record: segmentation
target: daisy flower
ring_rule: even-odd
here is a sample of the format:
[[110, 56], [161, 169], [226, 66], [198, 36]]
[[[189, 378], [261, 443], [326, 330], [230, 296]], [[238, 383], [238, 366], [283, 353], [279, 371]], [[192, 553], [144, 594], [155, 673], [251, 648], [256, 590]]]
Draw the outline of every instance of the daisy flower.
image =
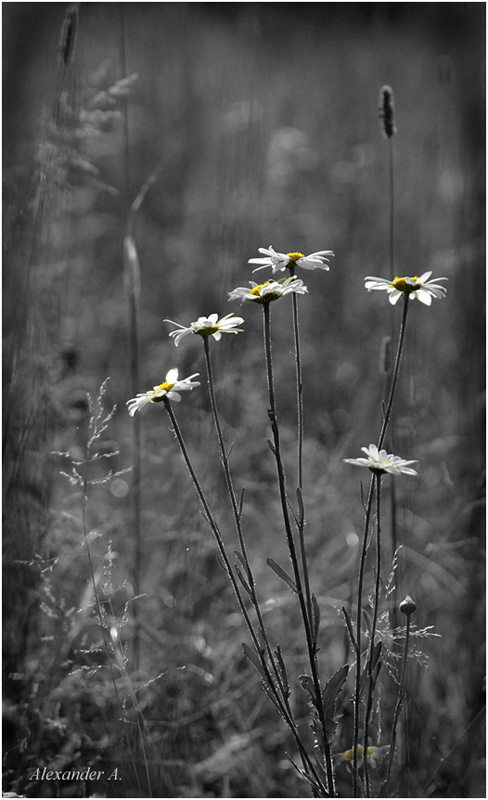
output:
[[199, 382], [192, 380], [200, 374], [196, 373], [185, 379], [178, 380], [178, 369], [171, 369], [168, 372], [163, 383], [154, 387], [153, 390], [138, 394], [137, 397], [127, 401], [129, 415], [133, 416], [149, 403], [160, 403], [165, 396], [169, 400], [173, 400], [178, 402], [181, 400], [179, 392], [193, 389], [194, 386], [200, 386]]
[[259, 248], [258, 252], [264, 254], [265, 258], [253, 258], [248, 261], [249, 264], [260, 264], [254, 271], [254, 272], [267, 267], [271, 267], [274, 275], [277, 271], [284, 271], [288, 266], [291, 270], [296, 266], [311, 270], [318, 269], [330, 270], [327, 256], [334, 256], [333, 251], [318, 251], [306, 256], [299, 252], [292, 252], [285, 254], [274, 250], [272, 246], [268, 248]]
[[373, 471], [377, 471], [381, 473], [389, 473], [397, 475], [404, 474], [417, 475], [417, 472], [408, 466], [414, 463], [419, 463], [415, 460], [405, 460], [397, 456], [391, 454], [387, 454], [386, 450], [378, 450], [376, 445], [370, 443], [369, 447], [364, 447], [360, 449], [367, 454], [367, 458], [362, 457], [355, 459], [344, 459], [345, 462], [362, 467], [366, 467]]
[[[372, 768], [376, 768], [377, 764], [389, 749], [389, 746], [377, 747], [370, 744], [366, 749], [366, 753], [363, 745], [358, 745], [357, 750], [358, 762], [363, 762], [367, 759], [368, 763]], [[354, 748], [352, 748], [336, 756], [336, 760], [338, 763], [343, 762], [348, 762], [352, 764], [354, 759]]]
[[178, 326], [178, 330], [171, 331], [169, 336], [174, 338], [176, 347], [182, 338], [191, 333], [203, 336], [208, 336], [212, 335], [216, 341], [219, 341], [223, 333], [236, 333], [242, 332], [244, 330], [236, 327], [244, 322], [243, 318], [232, 314], [228, 314], [219, 320], [218, 316], [215, 312], [207, 317], [199, 317], [196, 322], [192, 322], [189, 327], [185, 327], [168, 319], [163, 320]]
[[244, 287], [238, 287], [229, 293], [229, 300], [241, 300], [241, 303], [246, 300], [258, 303], [267, 303], [278, 299], [290, 293], [301, 294], [309, 293], [307, 288], [302, 281], [294, 276], [281, 281], [269, 280], [262, 284], [257, 284], [250, 280], [251, 289]]
[[[369, 276], [365, 278], [365, 287], [368, 291], [375, 290], [386, 290], [389, 295], [389, 301], [392, 305], [396, 304], [399, 298], [403, 294], [408, 295], [410, 300], [416, 298], [429, 307], [432, 302], [432, 297], [442, 299], [446, 294], [447, 290], [445, 287], [428, 280], [433, 272], [429, 271], [418, 277], [395, 277], [393, 281], [386, 279]], [[448, 280], [448, 278], [442, 277], [434, 280]]]

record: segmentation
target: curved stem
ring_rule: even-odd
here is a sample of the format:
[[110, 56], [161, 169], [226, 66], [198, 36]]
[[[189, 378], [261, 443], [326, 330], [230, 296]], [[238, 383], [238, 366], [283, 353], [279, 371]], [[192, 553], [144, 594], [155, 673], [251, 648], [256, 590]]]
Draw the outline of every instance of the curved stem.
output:
[[403, 300], [404, 304], [401, 323], [399, 338], [395, 360], [389, 396], [378, 441], [378, 449], [382, 448], [390, 419], [401, 362], [404, 344], [406, 327], [407, 316], [409, 301], [409, 295], [403, 292]]
[[326, 728], [321, 689], [318, 673], [316, 654], [316, 647], [313, 640], [310, 621], [304, 596], [298, 561], [288, 509], [288, 500], [286, 492], [286, 479], [281, 454], [279, 430], [277, 419], [271, 345], [270, 320], [270, 303], [263, 303], [264, 340], [266, 367], [270, 406], [268, 413], [273, 433], [274, 447], [273, 451], [275, 456], [282, 512], [289, 551], [305, 633], [312, 678], [314, 686], [316, 705], [319, 717], [324, 745], [324, 753], [329, 792], [329, 796], [335, 796], [333, 764]]

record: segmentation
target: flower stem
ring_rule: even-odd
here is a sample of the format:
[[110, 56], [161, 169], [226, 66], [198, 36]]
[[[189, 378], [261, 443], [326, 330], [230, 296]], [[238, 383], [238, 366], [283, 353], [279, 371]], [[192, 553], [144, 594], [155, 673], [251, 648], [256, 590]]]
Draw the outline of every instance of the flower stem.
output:
[[276, 463], [281, 504], [286, 536], [287, 540], [305, 633], [312, 678], [314, 686], [316, 705], [321, 727], [324, 746], [324, 753], [329, 795], [335, 797], [333, 763], [326, 728], [321, 689], [317, 666], [316, 649], [313, 639], [310, 620], [302, 587], [302, 582], [289, 514], [285, 472], [281, 456], [279, 429], [277, 419], [271, 345], [270, 318], [270, 303], [263, 303], [264, 342], [267, 377], [270, 406], [268, 413], [272, 428], [274, 445], [273, 451]]
[[391, 416], [392, 409], [398, 378], [404, 345], [408, 307], [409, 303], [409, 295], [403, 292], [403, 299], [404, 305], [403, 310], [399, 337], [392, 378], [388, 401], [384, 413], [383, 421], [378, 441], [378, 449], [382, 448], [388, 427]]
[[226, 484], [231, 503], [237, 535], [243, 558], [246, 565], [246, 576], [249, 584], [251, 600], [255, 609], [259, 624], [266, 646], [266, 651], [276, 679], [284, 697], [285, 693], [283, 683], [272, 649], [266, 629], [257, 594], [254, 576], [251, 568], [243, 533], [241, 515], [234, 488], [229, 463], [229, 459], [226, 450], [215, 395], [212, 364], [210, 354], [209, 337], [202, 337], [204, 345], [210, 401], [219, 447], [220, 458], [225, 476]]
[[[292, 304], [295, 350], [297, 396], [297, 494], [299, 498], [299, 512], [297, 528], [298, 528], [300, 550], [308, 616], [311, 624], [312, 616], [312, 606], [309, 576], [304, 538], [305, 518], [303, 499], [303, 448], [304, 426], [303, 395], [303, 382], [298, 310], [298, 299], [296, 294], [292, 292]], [[293, 270], [290, 268], [290, 277], [293, 277]]]
[[[375, 472], [373, 478], [376, 485], [376, 530], [377, 534], [376, 539], [376, 572], [375, 589], [373, 605], [373, 617], [371, 631], [370, 651], [368, 665], [368, 695], [364, 726], [364, 747], [368, 748], [368, 734], [370, 717], [372, 709], [374, 688], [375, 646], [374, 640], [378, 616], [380, 587], [381, 553], [380, 499], [381, 473]], [[366, 797], [370, 796], [369, 776], [367, 758], [365, 758], [365, 773]]]
[[282, 685], [279, 684], [280, 692], [278, 692], [276, 685], [269, 671], [262, 647], [251, 621], [225, 547], [220, 530], [214, 518], [194, 469], [184, 440], [171, 405], [167, 398], [163, 396], [163, 402], [172, 424], [182, 455], [212, 531], [216, 540], [223, 563], [233, 587], [240, 609], [257, 652], [259, 656], [271, 697], [285, 721], [288, 725], [293, 735], [305, 767], [308, 772], [314, 779], [319, 787], [323, 787], [325, 797], [329, 795], [323, 785], [320, 777], [302, 742], [300, 735]]
[[375, 483], [374, 476], [372, 476], [370, 483], [365, 513], [365, 519], [362, 545], [359, 568], [358, 581], [356, 632], [356, 672], [355, 681], [354, 714], [353, 756], [354, 778], [354, 797], [357, 797], [357, 791], [356, 778], [358, 765], [357, 764], [357, 754], [359, 738], [360, 701], [361, 687], [361, 651], [362, 631], [361, 627], [362, 609], [362, 599], [369, 528], [373, 502]]
[[410, 629], [410, 614], [407, 614], [405, 640], [401, 677], [399, 686], [396, 705], [393, 718], [390, 746], [388, 766], [386, 784], [385, 796], [388, 796], [391, 773], [394, 757], [396, 741], [396, 735], [397, 727], [401, 710], [405, 696], [405, 690], [404, 692], [406, 669], [408, 658], [409, 641]]

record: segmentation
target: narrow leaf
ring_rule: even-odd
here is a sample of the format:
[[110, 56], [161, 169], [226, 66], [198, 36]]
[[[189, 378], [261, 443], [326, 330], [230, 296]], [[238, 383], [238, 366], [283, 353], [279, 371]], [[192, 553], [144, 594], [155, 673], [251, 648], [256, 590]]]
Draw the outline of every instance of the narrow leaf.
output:
[[318, 636], [320, 624], [320, 608], [317, 600], [314, 594], [312, 594], [312, 635], [314, 644], [316, 644]]
[[245, 487], [242, 487], [240, 494], [239, 500], [238, 511], [238, 516], [239, 520], [241, 519], [242, 515], [244, 499]]
[[277, 645], [276, 651], [275, 651], [278, 663], [278, 666], [282, 681], [284, 690], [287, 698], [290, 693], [288, 677], [286, 667], [281, 650], [280, 645]]
[[251, 570], [247, 560], [239, 551], [234, 551], [234, 554], [240, 563], [243, 567], [248, 581], [251, 586], [253, 582]]
[[262, 654], [266, 653], [267, 647], [267, 636], [265, 631], [260, 624], [257, 628], [257, 636], [261, 653]]
[[219, 555], [217, 555], [217, 560], [219, 564], [226, 574], [228, 574], [228, 570], [226, 566]]
[[299, 526], [302, 527], [304, 522], [304, 506], [303, 502], [302, 491], [300, 487], [297, 487], [296, 493], [297, 495], [297, 499], [299, 514], [298, 513], [299, 519]]
[[333, 716], [338, 695], [342, 688], [346, 680], [349, 669], [349, 665], [345, 665], [338, 669], [326, 684], [322, 693], [324, 710], [324, 714], [326, 717]]
[[270, 449], [275, 456], [276, 458], [276, 450], [271, 440], [267, 439], [267, 442]]
[[235, 565], [235, 569], [239, 579], [241, 583], [251, 599], [252, 600], [253, 598], [251, 590], [240, 569], [238, 565]]
[[349, 615], [345, 607], [342, 607], [342, 611], [345, 618], [346, 623], [349, 635], [355, 652], [358, 653], [358, 649], [357, 644], [352, 626], [352, 623]]
[[292, 578], [288, 574], [274, 559], [268, 557], [267, 562], [268, 564], [278, 577], [282, 579], [295, 594], [297, 593], [297, 588], [295, 583]]
[[251, 647], [246, 643], [242, 643], [242, 647], [245, 654], [248, 659], [252, 664], [265, 682], [267, 679], [266, 674], [262, 665], [261, 661], [259, 657]]

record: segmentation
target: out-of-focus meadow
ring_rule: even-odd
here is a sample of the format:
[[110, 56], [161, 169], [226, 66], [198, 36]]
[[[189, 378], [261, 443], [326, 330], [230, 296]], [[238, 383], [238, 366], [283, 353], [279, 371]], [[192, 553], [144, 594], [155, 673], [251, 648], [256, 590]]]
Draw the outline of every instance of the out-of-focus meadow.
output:
[[[118, 406], [98, 446], [119, 455], [94, 464], [94, 478], [133, 466], [134, 426], [124, 402], [160, 382], [174, 365], [183, 377], [200, 371], [202, 383], [175, 409], [197, 469], [214, 504], [231, 553], [234, 535], [206, 391], [203, 346], [199, 337], [188, 337], [175, 349], [165, 317], [186, 325], [202, 314], [243, 313], [246, 331], [212, 346], [219, 404], [236, 487], [246, 487], [243, 521], [260, 592], [273, 634], [299, 668], [301, 656], [293, 596], [268, 569], [266, 557], [287, 563], [271, 455], [260, 307], [227, 304], [227, 292], [253, 278], [247, 260], [271, 244], [280, 252], [334, 250], [330, 272], [301, 272], [310, 294], [300, 299], [305, 407], [305, 495], [312, 584], [322, 612], [320, 656], [324, 678], [351, 658], [340, 608], [351, 603], [363, 517], [357, 471], [342, 462], [377, 437], [385, 386], [380, 356], [385, 336], [397, 336], [400, 308], [391, 309], [384, 294], [364, 292], [364, 276], [389, 276], [389, 149], [378, 125], [378, 95], [383, 83], [394, 88], [398, 134], [394, 137], [395, 274], [447, 276], [448, 297], [431, 305], [411, 304], [405, 356], [394, 413], [394, 453], [419, 461], [419, 477], [397, 479], [398, 595], [416, 598], [418, 627], [433, 625], [440, 637], [421, 642], [428, 666], [412, 663], [401, 735], [409, 768], [401, 792], [412, 797], [484, 797], [484, 635], [483, 498], [484, 434], [484, 3], [80, 3], [75, 45], [66, 65], [57, 49], [67, 6], [60, 3], [4, 3], [4, 55], [4, 357], [4, 696], [6, 707], [4, 790], [32, 796], [55, 796], [54, 784], [29, 780], [37, 767], [116, 769], [123, 780], [93, 783], [98, 796], [146, 797], [148, 786], [135, 725], [121, 732], [118, 705], [100, 653], [89, 652], [99, 637], [82, 528], [83, 491], [60, 474], [73, 461], [84, 459], [90, 415], [88, 401], [108, 376], [105, 410]], [[96, 578], [120, 617], [128, 600], [127, 665], [142, 713], [154, 797], [291, 797], [308, 795], [286, 755], [295, 747], [242, 651], [247, 634], [162, 406], [154, 406], [141, 419], [140, 546], [136, 556], [132, 473], [89, 487], [86, 517]], [[272, 324], [278, 407], [291, 488], [295, 480], [295, 379], [289, 302], [274, 303]], [[130, 206], [151, 174], [155, 178], [131, 221], [140, 260], [138, 388], [133, 387], [130, 317], [123, 249]], [[62, 785], [63, 796], [83, 796], [80, 781]], [[306, 717], [306, 701], [294, 693], [297, 718]], [[350, 785], [338, 767], [338, 789], [346, 795]], [[388, 728], [392, 707], [386, 702], [384, 725]]]

